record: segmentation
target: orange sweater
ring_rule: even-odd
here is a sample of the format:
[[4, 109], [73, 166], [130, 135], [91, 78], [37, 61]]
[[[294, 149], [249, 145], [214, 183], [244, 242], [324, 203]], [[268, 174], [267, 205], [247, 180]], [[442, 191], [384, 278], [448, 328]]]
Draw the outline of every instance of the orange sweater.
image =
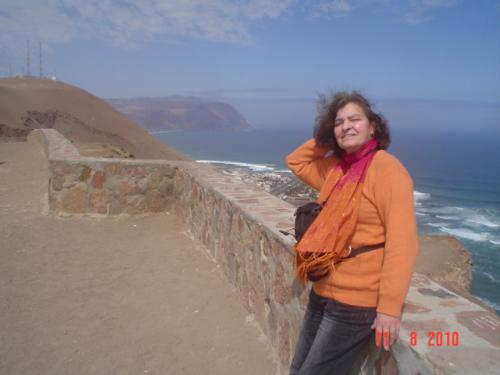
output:
[[[364, 253], [339, 263], [331, 274], [313, 285], [314, 290], [318, 294], [350, 305], [376, 307], [378, 312], [399, 317], [408, 289], [413, 268], [418, 250], [418, 243], [416, 227], [416, 219], [413, 201], [413, 185], [411, 177], [399, 160], [385, 151], [378, 151], [374, 157], [367, 173], [363, 188], [357, 224], [351, 246], [356, 248], [385, 242], [385, 248]], [[293, 173], [304, 182], [317, 190], [321, 190], [328, 171], [338, 163], [338, 158], [333, 156], [325, 157], [329, 149], [325, 147], [317, 147], [314, 139], [310, 139], [286, 157], [286, 163]]]

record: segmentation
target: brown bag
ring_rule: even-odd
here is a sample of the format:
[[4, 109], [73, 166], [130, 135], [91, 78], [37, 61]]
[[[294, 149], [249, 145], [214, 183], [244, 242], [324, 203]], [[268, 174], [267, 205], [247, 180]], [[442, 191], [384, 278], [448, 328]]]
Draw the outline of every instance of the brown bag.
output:
[[295, 218], [295, 234], [294, 236], [298, 243], [299, 242], [309, 227], [319, 214], [323, 206], [315, 202], [309, 202], [297, 208], [294, 214]]

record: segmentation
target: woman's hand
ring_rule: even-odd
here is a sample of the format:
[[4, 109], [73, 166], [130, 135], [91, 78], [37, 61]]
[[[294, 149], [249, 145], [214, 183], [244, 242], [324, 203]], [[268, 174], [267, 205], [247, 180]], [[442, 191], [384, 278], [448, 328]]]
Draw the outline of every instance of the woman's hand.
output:
[[395, 317], [381, 313], [377, 313], [377, 317], [371, 327], [373, 329], [375, 329], [376, 339], [376, 343], [377, 347], [380, 347], [383, 339], [383, 343], [384, 349], [388, 351], [390, 346], [395, 342], [398, 337], [399, 333], [400, 325], [400, 317]]

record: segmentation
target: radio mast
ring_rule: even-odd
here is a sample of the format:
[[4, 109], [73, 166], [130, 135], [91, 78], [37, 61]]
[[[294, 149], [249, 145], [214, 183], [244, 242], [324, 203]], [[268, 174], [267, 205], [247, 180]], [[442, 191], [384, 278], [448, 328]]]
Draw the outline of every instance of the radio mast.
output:
[[30, 42], [31, 41], [27, 40], [27, 59], [26, 74], [29, 78], [30, 74]]
[[39, 41], [39, 75], [41, 79], [43, 77], [43, 73], [42, 56], [42, 43], [43, 42]]

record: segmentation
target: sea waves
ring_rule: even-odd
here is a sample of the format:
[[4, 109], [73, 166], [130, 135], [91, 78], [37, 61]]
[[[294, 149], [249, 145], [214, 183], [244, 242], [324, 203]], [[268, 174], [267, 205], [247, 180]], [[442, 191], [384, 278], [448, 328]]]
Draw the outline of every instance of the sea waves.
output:
[[469, 207], [453, 206], [444, 204], [435, 199], [431, 194], [415, 191], [414, 196], [418, 221], [421, 231], [433, 234], [445, 233], [459, 238], [477, 242], [488, 242], [495, 247], [499, 247], [500, 243], [500, 236], [498, 229], [500, 226], [500, 210], [487, 207]]
[[230, 161], [207, 160], [195, 160], [200, 163], [213, 164], [217, 164], [228, 165], [238, 167], [246, 168], [256, 172], [277, 172], [275, 165], [271, 164], [257, 164], [240, 162]]
[[288, 173], [293, 173], [288, 169], [280, 169], [274, 164], [266, 164], [248, 163], [235, 161], [215, 160], [195, 160], [200, 163], [212, 164], [227, 165], [235, 167], [239, 167], [246, 168], [252, 171], [257, 172], [267, 172]]
[[418, 202], [429, 199], [431, 195], [428, 193], [420, 192], [415, 190], [414, 193], [414, 199]]
[[500, 284], [498, 277], [500, 266], [499, 252], [500, 248], [500, 206], [487, 202], [482, 202], [478, 199], [476, 194], [469, 200], [470, 196], [464, 193], [459, 198], [445, 194], [435, 194], [433, 189], [430, 194], [425, 187], [419, 186], [419, 190], [414, 192], [414, 196], [418, 225], [420, 234], [441, 235], [449, 235], [458, 239], [471, 255], [473, 262], [473, 272], [472, 293], [498, 312], [500, 311], [500, 301], [498, 292]]
[[456, 229], [448, 228], [444, 226], [440, 226], [439, 229], [443, 232], [447, 233], [454, 236], [474, 241], [481, 242], [488, 241], [489, 239], [489, 234], [485, 232], [480, 232], [480, 233], [467, 229]]

